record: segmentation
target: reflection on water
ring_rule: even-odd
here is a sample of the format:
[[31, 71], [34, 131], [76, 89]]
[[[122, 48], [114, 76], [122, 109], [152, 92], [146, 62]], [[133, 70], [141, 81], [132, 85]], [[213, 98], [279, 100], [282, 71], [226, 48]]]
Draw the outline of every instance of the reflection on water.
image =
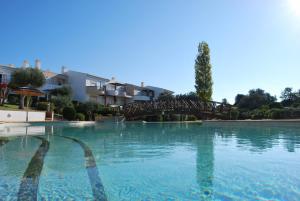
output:
[[[37, 126], [33, 126], [29, 124], [21, 123], [19, 124], [10, 123], [6, 124], [0, 124], [0, 137], [7, 137], [18, 136], [31, 135], [29, 136], [37, 135], [41, 135], [45, 134], [46, 130], [46, 126], [45, 125]], [[47, 126], [48, 129], [51, 127]]]
[[198, 184], [201, 189], [200, 190], [202, 193], [202, 198], [210, 199], [213, 193], [213, 182], [214, 160], [214, 151], [213, 140], [214, 136], [211, 132], [211, 134], [207, 131], [207, 127], [204, 132], [208, 134], [203, 135], [199, 135], [197, 138], [196, 144], [197, 148], [197, 163], [196, 161], [197, 167], [197, 180]]
[[[78, 197], [90, 199], [93, 191], [88, 185], [89, 181], [85, 172], [84, 157], [78, 147], [64, 139], [55, 136], [67, 136], [84, 142], [93, 154], [96, 161], [108, 200], [132, 200], [147, 199], [157, 200], [161, 199], [196, 200], [251, 200], [255, 199], [280, 200], [297, 200], [300, 196], [300, 174], [298, 170], [300, 166], [300, 127], [294, 124], [288, 125], [283, 124], [279, 125], [213, 124], [202, 125], [188, 124], [146, 124], [132, 123], [122, 124], [104, 123], [84, 126], [66, 125], [61, 123], [53, 124], [40, 124], [21, 126], [9, 126], [0, 128], [0, 189], [0, 197], [15, 196], [24, 171], [39, 144], [30, 137], [30, 135], [43, 135], [50, 142], [50, 148], [44, 162], [44, 168], [41, 174], [39, 190], [39, 198], [48, 200], [69, 198], [74, 196], [75, 201]], [[11, 196], [7, 194], [8, 186], [17, 186]], [[14, 164], [10, 163], [13, 158], [17, 162]], [[15, 137], [22, 134], [28, 137]], [[27, 139], [31, 143], [24, 143]], [[28, 153], [22, 156], [22, 152]], [[10, 182], [10, 178], [15, 178]], [[19, 144], [20, 148], [16, 148]]]

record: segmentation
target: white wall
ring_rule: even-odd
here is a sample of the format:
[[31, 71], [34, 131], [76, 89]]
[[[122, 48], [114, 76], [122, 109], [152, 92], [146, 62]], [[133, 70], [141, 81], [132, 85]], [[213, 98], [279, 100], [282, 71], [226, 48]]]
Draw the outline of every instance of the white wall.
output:
[[16, 111], [4, 110], [0, 110], [0, 121], [7, 122], [25, 122], [26, 120], [26, 112], [24, 111]]
[[65, 73], [68, 77], [68, 82], [71, 88], [72, 88], [72, 92], [73, 96], [72, 99], [81, 102], [92, 101], [97, 103], [104, 104], [104, 98], [100, 96], [91, 97], [87, 94], [86, 90], [86, 86], [94, 86], [96, 83], [96, 86], [100, 87], [101, 86], [102, 87], [106, 81], [105, 79], [89, 76], [87, 74], [79, 72], [73, 71], [68, 71]]
[[74, 71], [70, 71], [70, 70], [65, 73], [68, 77], [68, 82], [72, 90], [73, 101], [74, 100], [82, 102], [86, 102], [89, 99], [86, 92], [86, 75], [87, 74]]
[[[26, 122], [26, 115], [27, 117], [26, 111], [18, 111], [4, 110], [0, 110], [0, 122]], [[34, 121], [36, 122], [41, 121], [45, 121], [46, 112], [35, 112], [29, 111], [28, 114], [28, 121]]]
[[46, 112], [28, 112], [28, 121], [30, 122], [45, 121], [46, 116]]

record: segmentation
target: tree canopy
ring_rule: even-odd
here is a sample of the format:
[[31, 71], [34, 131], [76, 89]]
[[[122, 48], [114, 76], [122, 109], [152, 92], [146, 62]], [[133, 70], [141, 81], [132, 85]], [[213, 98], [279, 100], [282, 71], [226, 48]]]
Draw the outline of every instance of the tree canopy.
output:
[[51, 95], [57, 96], [61, 95], [59, 96], [66, 96], [71, 97], [72, 93], [72, 89], [69, 87], [64, 86], [60, 88], [57, 88], [51, 91]]
[[198, 47], [198, 53], [197, 57], [195, 61], [195, 84], [196, 92], [200, 99], [204, 101], [210, 101], [212, 98], [212, 85], [213, 85], [211, 69], [212, 67], [210, 61], [210, 50], [208, 44], [205, 42], [201, 42]]
[[[45, 77], [42, 71], [36, 68], [20, 68], [13, 72], [9, 86], [11, 88], [25, 87], [38, 88], [42, 86], [45, 82]], [[26, 96], [22, 95], [20, 97], [20, 109], [24, 109], [24, 103], [25, 97]], [[28, 95], [27, 102], [27, 106], [30, 100], [30, 97]]]
[[41, 70], [34, 68], [20, 68], [13, 72], [9, 86], [13, 88], [22, 87], [30, 87], [37, 88], [42, 86], [45, 82], [45, 78]]
[[280, 99], [281, 97], [282, 101], [282, 105], [287, 107], [292, 106], [296, 106], [296, 108], [299, 104], [300, 106], [300, 90], [296, 91], [292, 91], [294, 90], [290, 87], [287, 87], [282, 91]]
[[179, 94], [175, 96], [175, 98], [180, 99], [197, 99], [198, 97], [196, 93], [192, 91], [191, 92], [184, 94]]
[[239, 108], [243, 109], [247, 109], [251, 110], [259, 108], [265, 105], [269, 105], [274, 103], [276, 101], [276, 97], [274, 96], [272, 96], [268, 93], [261, 89], [251, 89], [247, 95], [239, 94], [236, 96], [235, 101], [235, 105]]
[[58, 114], [62, 114], [64, 108], [67, 107], [73, 107], [73, 105], [70, 97], [66, 96], [57, 95], [59, 96], [52, 97], [51, 101], [55, 106], [55, 112], [60, 113]]

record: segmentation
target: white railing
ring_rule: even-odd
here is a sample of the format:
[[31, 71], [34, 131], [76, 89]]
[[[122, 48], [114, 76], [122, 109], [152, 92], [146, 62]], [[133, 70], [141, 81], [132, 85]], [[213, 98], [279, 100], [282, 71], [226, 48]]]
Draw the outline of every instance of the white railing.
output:
[[119, 94], [120, 93], [116, 90], [106, 90], [106, 94], [109, 95], [114, 96], [118, 96]]

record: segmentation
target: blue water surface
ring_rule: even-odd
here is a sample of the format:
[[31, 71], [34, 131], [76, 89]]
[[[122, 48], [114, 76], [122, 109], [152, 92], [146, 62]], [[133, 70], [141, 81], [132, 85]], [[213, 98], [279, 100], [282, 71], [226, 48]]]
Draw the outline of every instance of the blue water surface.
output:
[[[37, 196], [37, 200], [122, 200], [126, 201], [139, 200], [264, 200], [281, 200], [296, 201], [300, 200], [300, 126], [296, 123], [226, 123], [182, 124], [169, 123], [165, 124], [119, 123], [99, 123], [88, 125], [81, 125], [61, 123], [35, 124], [23, 126], [8, 126], [0, 129], [0, 200], [20, 200], [21, 190]], [[28, 181], [37, 187], [36, 191], [22, 188], [21, 184]], [[41, 137], [49, 142], [49, 149], [41, 148], [42, 140], [36, 137]], [[38, 164], [43, 164], [41, 169], [34, 167]]]

